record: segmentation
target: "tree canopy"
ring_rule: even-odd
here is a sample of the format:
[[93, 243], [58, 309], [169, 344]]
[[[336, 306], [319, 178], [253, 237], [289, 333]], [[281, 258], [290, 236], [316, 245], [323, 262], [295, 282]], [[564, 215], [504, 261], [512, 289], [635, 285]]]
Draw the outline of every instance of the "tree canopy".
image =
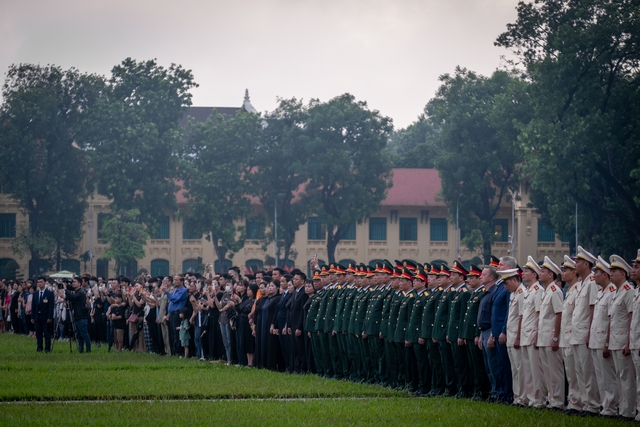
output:
[[584, 246], [610, 254], [614, 252], [630, 257], [634, 254], [640, 235], [637, 225], [640, 220], [640, 100], [640, 81], [638, 71], [640, 60], [640, 9], [635, 1], [602, 2], [598, 1], [541, 0], [531, 3], [520, 3], [517, 9], [518, 17], [497, 40], [496, 44], [512, 49], [526, 68], [534, 113], [533, 119], [522, 131], [520, 138], [527, 159], [525, 173], [531, 184], [534, 204], [560, 235], [571, 232], [575, 221], [575, 203], [579, 206], [580, 239]]
[[503, 71], [495, 71], [491, 77], [484, 77], [465, 69], [457, 68], [454, 75], [445, 74], [440, 79], [442, 84], [436, 95], [426, 106], [425, 113], [431, 124], [437, 129], [435, 161], [442, 183], [441, 195], [454, 218], [459, 203], [461, 229], [478, 230], [480, 235], [471, 232], [465, 242], [471, 251], [477, 244], [481, 245], [485, 263], [488, 263], [495, 235], [493, 221], [509, 193], [517, 190], [523, 157], [518, 141], [519, 127], [529, 121], [529, 109], [527, 103], [526, 84], [515, 76]]

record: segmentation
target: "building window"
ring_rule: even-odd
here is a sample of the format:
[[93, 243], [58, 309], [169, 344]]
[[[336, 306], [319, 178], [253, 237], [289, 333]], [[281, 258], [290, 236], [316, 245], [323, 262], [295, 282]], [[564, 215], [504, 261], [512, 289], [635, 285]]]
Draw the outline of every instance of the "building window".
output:
[[197, 259], [185, 259], [182, 264], [182, 273], [196, 273], [201, 263], [201, 261]]
[[538, 242], [554, 242], [555, 240], [555, 234], [552, 228], [548, 227], [541, 222], [539, 220], [538, 225]]
[[97, 259], [96, 264], [96, 271], [97, 277], [101, 277], [105, 280], [109, 278], [109, 260], [107, 260]]
[[228, 271], [232, 266], [232, 261], [228, 259], [224, 259], [221, 263], [220, 260], [218, 260], [214, 261], [214, 269], [215, 273], [220, 274], [224, 274], [228, 273]]
[[446, 218], [431, 218], [430, 231], [430, 241], [448, 241], [448, 223]]
[[494, 229], [494, 234], [497, 242], [508, 242], [509, 238], [508, 225], [508, 219], [493, 219]]
[[156, 259], [151, 261], [151, 265], [150, 267], [151, 271], [150, 273], [152, 277], [162, 276], [164, 277], [169, 275], [169, 261], [162, 259]]
[[182, 239], [185, 240], [199, 240], [203, 237], [201, 236], [203, 235], [192, 232], [188, 226], [183, 221], [182, 228]]
[[369, 240], [383, 241], [387, 240], [387, 217], [371, 217], [369, 220]]
[[400, 241], [417, 241], [417, 218], [400, 218], [399, 230], [400, 236]]
[[262, 230], [259, 222], [249, 218], [246, 221], [246, 238], [249, 240], [257, 240], [261, 239]]
[[16, 280], [16, 273], [19, 269], [19, 266], [16, 261], [10, 258], [0, 258], [0, 279]]
[[320, 218], [316, 217], [308, 217], [308, 240], [326, 240], [326, 224]]
[[16, 214], [0, 214], [0, 238], [16, 238]]
[[131, 260], [123, 262], [120, 265], [120, 272], [119, 274], [129, 278], [135, 278], [137, 274], [137, 261], [138, 260], [132, 259]]
[[355, 223], [350, 226], [342, 240], [356, 240], [356, 225]]
[[154, 235], [153, 235], [152, 239], [161, 240], [166, 240], [170, 239], [170, 221], [169, 216], [164, 216], [159, 220], [157, 228]]
[[264, 267], [264, 263], [262, 260], [256, 259], [250, 259], [245, 262], [245, 266], [246, 274], [250, 274], [254, 275], [257, 271], [262, 271]]

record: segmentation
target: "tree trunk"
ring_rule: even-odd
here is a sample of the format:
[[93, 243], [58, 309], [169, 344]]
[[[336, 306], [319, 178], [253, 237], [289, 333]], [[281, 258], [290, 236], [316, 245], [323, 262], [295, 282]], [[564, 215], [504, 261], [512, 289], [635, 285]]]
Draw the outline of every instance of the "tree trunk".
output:
[[483, 257], [485, 266], [488, 266], [490, 262], [491, 253], [492, 251], [492, 247], [491, 243], [490, 236], [484, 236], [483, 234]]
[[335, 263], [335, 251], [336, 247], [339, 242], [339, 240], [332, 231], [328, 231], [327, 234], [327, 254], [328, 258], [327, 262], [328, 264]]

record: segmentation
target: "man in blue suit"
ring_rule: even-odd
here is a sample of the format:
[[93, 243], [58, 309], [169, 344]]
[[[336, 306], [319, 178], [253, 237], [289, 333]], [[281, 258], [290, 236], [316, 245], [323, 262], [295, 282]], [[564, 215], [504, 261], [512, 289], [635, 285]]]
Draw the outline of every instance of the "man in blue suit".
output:
[[33, 293], [32, 312], [32, 322], [35, 327], [37, 346], [37, 352], [43, 352], [43, 335], [45, 343], [44, 350], [47, 354], [51, 352], [51, 327], [53, 320], [55, 300], [53, 292], [45, 288], [46, 279], [43, 276], [37, 279], [37, 290]]
[[[510, 297], [510, 293], [505, 287], [503, 280], [501, 279], [496, 282], [496, 288], [493, 300], [491, 315], [491, 327], [496, 353], [499, 370], [496, 376], [496, 385], [499, 401], [505, 403], [512, 403], [513, 399], [511, 366], [506, 345], [506, 326], [508, 314]], [[498, 271], [504, 271], [517, 268], [517, 263], [514, 257], [504, 256], [499, 261]]]

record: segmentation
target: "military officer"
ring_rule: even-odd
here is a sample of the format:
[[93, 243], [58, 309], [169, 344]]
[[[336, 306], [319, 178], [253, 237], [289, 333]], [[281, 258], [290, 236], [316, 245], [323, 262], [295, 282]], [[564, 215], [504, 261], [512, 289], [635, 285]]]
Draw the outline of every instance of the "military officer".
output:
[[465, 283], [468, 272], [462, 264], [455, 260], [451, 271], [451, 280], [455, 293], [449, 304], [449, 314], [446, 340], [450, 344], [453, 356], [454, 368], [456, 376], [456, 382], [458, 389], [456, 397], [461, 398], [468, 398], [472, 397], [473, 387], [472, 379], [470, 375], [469, 361], [465, 345], [459, 346], [459, 331], [465, 312], [468, 301], [471, 295]]
[[[637, 391], [636, 396], [640, 396], [640, 289], [637, 284], [640, 284], [640, 248], [637, 253], [637, 257], [634, 261], [630, 275], [630, 279], [636, 283], [636, 290], [634, 298], [632, 321], [630, 327], [630, 343], [629, 347], [632, 354], [636, 375], [636, 383]], [[637, 397], [637, 413], [635, 421], [640, 421], [640, 397]]]
[[603, 352], [605, 357], [611, 354], [614, 360], [618, 388], [620, 392], [619, 409], [619, 416], [628, 420], [634, 419], [636, 410], [636, 377], [632, 358], [630, 354], [629, 336], [635, 291], [628, 281], [631, 268], [623, 258], [617, 255], [610, 255], [610, 264], [611, 280], [617, 288], [615, 296], [611, 300], [609, 310], [609, 326], [605, 348]]
[[576, 371], [576, 356], [574, 353], [574, 348], [571, 344], [572, 332], [572, 320], [580, 284], [575, 269], [575, 262], [565, 254], [562, 269], [562, 280], [566, 283], [567, 291], [563, 304], [561, 328], [561, 332], [559, 344], [562, 351], [568, 387], [566, 414], [578, 414], [582, 409], [582, 404], [580, 391]]
[[490, 385], [483, 358], [482, 352], [477, 345], [480, 338], [480, 330], [477, 325], [478, 313], [480, 302], [485, 293], [485, 289], [480, 280], [481, 270], [473, 264], [470, 264], [468, 275], [468, 286], [470, 293], [470, 297], [467, 303], [458, 339], [458, 344], [467, 350], [470, 368], [469, 371], [473, 387], [472, 400], [484, 400], [489, 396], [490, 390]]
[[456, 293], [451, 280], [451, 273], [449, 269], [446, 265], [442, 265], [438, 276], [443, 290], [439, 298], [437, 305], [432, 333], [432, 340], [438, 343], [442, 365], [444, 372], [446, 388], [444, 396], [456, 396], [458, 389], [457, 379], [456, 377], [452, 350], [449, 342], [447, 342], [447, 336], [449, 316], [449, 309], [450, 301], [455, 297]]
[[512, 374], [513, 404], [517, 406], [528, 406], [528, 402], [526, 392], [526, 388], [524, 382], [522, 349], [520, 345], [521, 333], [521, 314], [523, 310], [525, 286], [521, 282], [518, 268], [498, 272], [505, 283], [505, 287], [510, 294], [509, 310], [507, 320], [507, 348]]
[[424, 310], [426, 301], [430, 293], [426, 288], [428, 281], [428, 277], [422, 266], [418, 266], [413, 282], [413, 288], [416, 295], [411, 312], [405, 338], [405, 345], [413, 351], [416, 361], [418, 386], [416, 394], [421, 396], [425, 396], [430, 392], [431, 384], [431, 375], [428, 357], [428, 352], [426, 342], [423, 338], [420, 343], [420, 335]]
[[433, 264], [430, 267], [428, 277], [428, 288], [430, 293], [425, 302], [420, 333], [419, 344], [422, 340], [427, 347], [431, 376], [431, 384], [428, 396], [440, 396], [444, 391], [445, 387], [445, 383], [438, 343], [432, 339], [432, 332], [434, 324], [436, 311], [438, 302], [443, 289], [438, 282], [438, 275], [440, 271], [439, 265]]
[[562, 411], [565, 397], [565, 384], [562, 354], [559, 350], [560, 331], [563, 309], [563, 297], [562, 290], [556, 285], [555, 281], [561, 272], [558, 266], [545, 256], [539, 275], [539, 281], [545, 290], [539, 315], [537, 345], [540, 349], [541, 363], [544, 368], [545, 385], [548, 392], [548, 408], [555, 411]]
[[520, 344], [522, 349], [524, 386], [528, 405], [535, 408], [544, 408], [546, 404], [546, 397], [543, 371], [540, 359], [540, 351], [536, 345], [538, 329], [539, 314], [544, 294], [544, 287], [537, 281], [540, 273], [540, 267], [532, 257], [528, 256], [527, 263], [523, 266], [522, 278], [526, 288], [524, 292], [523, 303], [521, 313]]
[[598, 294], [598, 290], [592, 270], [596, 263], [596, 257], [578, 245], [578, 251], [575, 263], [575, 270], [580, 279], [580, 283], [578, 287], [572, 321], [572, 332], [570, 342], [573, 348], [576, 376], [582, 404], [582, 415], [598, 416], [600, 409], [600, 399], [595, 370], [588, 344], [594, 309]]
[[407, 331], [411, 314], [415, 300], [416, 293], [413, 289], [413, 277], [409, 269], [405, 267], [402, 272], [400, 278], [400, 288], [403, 294], [398, 311], [397, 321], [393, 340], [394, 344], [397, 348], [399, 363], [400, 361], [399, 373], [404, 379], [406, 387], [413, 393], [417, 393], [419, 381], [417, 373], [417, 362], [414, 351], [411, 347], [412, 343], [406, 340]]
[[603, 353], [609, 322], [608, 313], [610, 302], [616, 291], [616, 287], [610, 283], [610, 266], [602, 257], [598, 257], [594, 274], [595, 282], [600, 289], [594, 310], [589, 337], [589, 345], [596, 374], [596, 379], [599, 391], [601, 411], [599, 415], [610, 417], [617, 417], [619, 397], [613, 358], [604, 358]]

